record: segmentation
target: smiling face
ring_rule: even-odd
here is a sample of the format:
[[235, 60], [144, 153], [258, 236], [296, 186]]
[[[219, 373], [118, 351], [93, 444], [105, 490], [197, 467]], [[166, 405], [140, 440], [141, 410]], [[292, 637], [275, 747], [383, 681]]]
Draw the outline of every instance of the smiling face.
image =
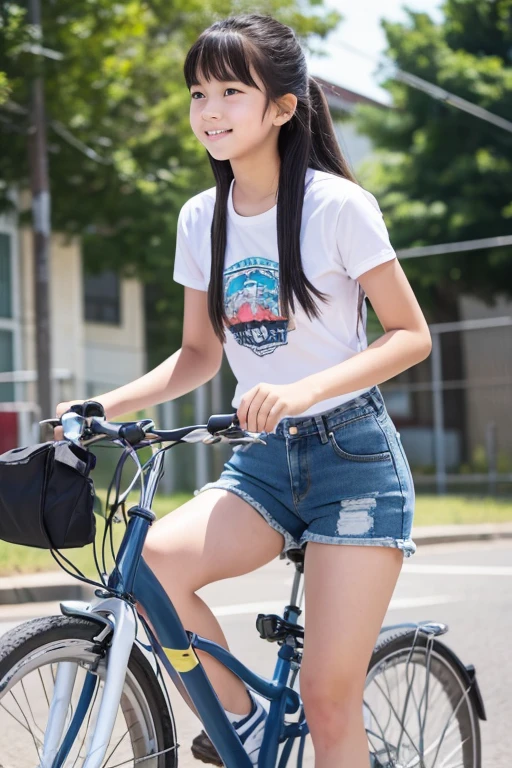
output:
[[[191, 85], [190, 122], [194, 134], [214, 158], [220, 160], [233, 160], [252, 152], [269, 142], [276, 143], [280, 125], [288, 118], [284, 112], [287, 106], [280, 107], [272, 102], [267, 106], [267, 99], [262, 82], [251, 67], [251, 74], [257, 87], [247, 85], [240, 81], [223, 81], [212, 78], [208, 81], [202, 76], [198, 77], [199, 83]], [[219, 130], [228, 131], [215, 135], [210, 134]]]

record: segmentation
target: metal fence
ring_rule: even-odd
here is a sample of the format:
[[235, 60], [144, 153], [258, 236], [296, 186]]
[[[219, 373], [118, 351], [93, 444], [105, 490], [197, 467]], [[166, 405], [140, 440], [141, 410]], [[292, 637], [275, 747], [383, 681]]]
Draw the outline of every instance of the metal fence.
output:
[[[380, 386], [388, 411], [400, 434], [412, 471], [417, 491], [427, 493], [488, 493], [492, 495], [511, 494], [512, 487], [512, 313], [493, 317], [484, 317], [453, 323], [442, 323], [429, 325], [434, 347], [428, 358]], [[231, 401], [236, 382], [225, 360], [222, 369], [212, 381], [178, 400], [158, 406], [149, 413], [163, 427], [205, 422], [210, 413], [232, 413]], [[192, 446], [179, 446], [167, 453], [161, 489], [166, 492], [192, 491], [218, 476], [231, 452], [231, 446], [196, 444]], [[20, 371], [16, 373], [0, 373], [0, 384], [14, 383], [16, 402], [0, 402], [0, 413], [17, 412], [19, 444], [38, 441], [37, 423], [40, 418], [35, 400], [35, 372]], [[54, 371], [54, 388], [57, 401], [75, 398], [73, 375], [68, 371]], [[107, 483], [115, 457], [101, 450], [101, 482]], [[105, 392], [115, 386], [105, 385]], [[373, 340], [369, 332], [368, 343]]]
[[448, 492], [511, 493], [512, 487], [512, 316], [503, 316], [430, 325], [433, 349], [427, 360], [380, 386], [388, 409], [398, 429], [413, 472], [416, 488], [421, 491]]

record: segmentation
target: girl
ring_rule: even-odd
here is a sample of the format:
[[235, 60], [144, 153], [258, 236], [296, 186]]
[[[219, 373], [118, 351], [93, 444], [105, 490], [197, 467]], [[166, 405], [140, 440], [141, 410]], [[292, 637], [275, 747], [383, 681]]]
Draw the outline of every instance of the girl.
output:
[[[104, 404], [108, 418], [180, 396], [209, 381], [220, 369], [223, 349], [238, 382], [232, 403], [243, 428], [262, 434], [266, 444], [236, 446], [219, 479], [202, 487], [190, 501], [151, 527], [143, 555], [170, 595], [186, 628], [228, 647], [219, 622], [195, 592], [209, 583], [254, 571], [291, 547], [305, 546], [305, 603], [307, 626], [301, 674], [301, 692], [314, 747], [316, 768], [369, 768], [369, 753], [362, 712], [363, 690], [369, 660], [404, 561], [417, 550], [411, 538], [415, 493], [408, 462], [377, 385], [428, 357], [432, 345], [426, 321], [392, 248], [377, 200], [357, 184], [339, 150], [324, 95], [308, 73], [304, 54], [293, 30], [268, 16], [249, 14], [218, 21], [202, 33], [187, 55], [184, 71], [191, 98], [190, 119], [193, 134], [206, 148], [217, 185], [189, 199], [179, 214], [174, 279], [186, 287], [182, 348], [150, 373], [127, 385], [95, 398]], [[255, 766], [267, 713], [240, 680], [205, 653], [199, 656], [226, 710]], [[386, 333], [367, 348], [365, 294], [369, 297]], [[218, 758], [204, 733], [195, 741], [197, 757], [214, 763]]]

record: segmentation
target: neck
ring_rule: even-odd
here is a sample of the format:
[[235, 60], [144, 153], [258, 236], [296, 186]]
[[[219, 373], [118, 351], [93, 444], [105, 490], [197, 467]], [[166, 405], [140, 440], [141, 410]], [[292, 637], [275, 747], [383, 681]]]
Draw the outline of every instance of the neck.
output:
[[279, 180], [280, 160], [276, 145], [274, 152], [264, 151], [264, 147], [259, 151], [252, 151], [250, 156], [230, 160], [235, 180], [236, 196], [238, 200], [251, 204], [268, 202], [276, 198]]

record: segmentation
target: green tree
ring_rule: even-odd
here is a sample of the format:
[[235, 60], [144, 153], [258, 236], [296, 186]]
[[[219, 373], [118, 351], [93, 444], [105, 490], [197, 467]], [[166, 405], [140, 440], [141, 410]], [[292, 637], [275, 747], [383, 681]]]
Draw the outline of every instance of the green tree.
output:
[[[395, 247], [402, 248], [512, 234], [512, 134], [390, 77], [382, 84], [392, 95], [393, 107], [387, 110], [365, 105], [359, 106], [356, 120], [359, 130], [370, 137], [376, 148], [374, 158], [361, 169], [365, 180], [378, 197]], [[446, 0], [443, 6], [444, 24], [435, 24], [427, 14], [407, 10], [407, 23], [381, 22], [387, 37], [387, 55], [398, 67], [507, 119], [512, 121], [512, 0]], [[508, 247], [486, 249], [407, 260], [403, 264], [423, 308], [432, 320], [458, 320], [457, 297], [461, 293], [470, 293], [491, 304], [500, 292], [512, 297], [512, 261]]]
[[[33, 53], [38, 41], [34, 30], [25, 23], [23, 5], [11, 2], [3, 4], [0, 49], [0, 71], [7, 74], [5, 85], [0, 78], [1, 117], [0, 130], [5, 134], [0, 155], [0, 174], [4, 195], [0, 205], [7, 206], [6, 187], [12, 183], [28, 186], [26, 135], [30, 77], [43, 67], [47, 107], [53, 230], [81, 236], [88, 270], [112, 267], [124, 274], [140, 276], [147, 283], [150, 365], [171, 353], [181, 343], [182, 289], [172, 284], [172, 272], [178, 211], [187, 198], [215, 182], [204, 150], [193, 137], [188, 120], [189, 95], [181, 72], [186, 51], [202, 30], [218, 18], [249, 10], [270, 13], [295, 29], [306, 47], [312, 48], [340, 23], [340, 14], [325, 11], [318, 0], [262, 0], [256, 4], [247, 0], [216, 0], [214, 11], [209, 0], [131, 0], [122, 4], [115, 0], [87, 0], [78, 4], [65, 0], [43, 3], [43, 45], [50, 53], [42, 57]], [[25, 211], [22, 219], [30, 222], [30, 211]]]

